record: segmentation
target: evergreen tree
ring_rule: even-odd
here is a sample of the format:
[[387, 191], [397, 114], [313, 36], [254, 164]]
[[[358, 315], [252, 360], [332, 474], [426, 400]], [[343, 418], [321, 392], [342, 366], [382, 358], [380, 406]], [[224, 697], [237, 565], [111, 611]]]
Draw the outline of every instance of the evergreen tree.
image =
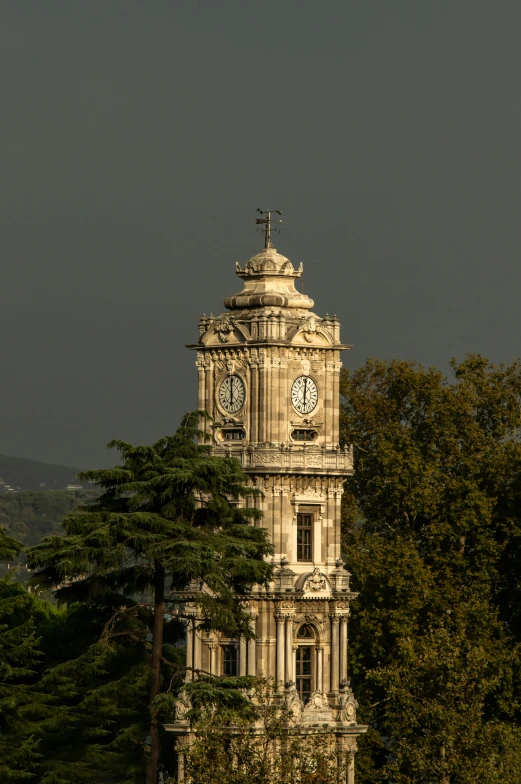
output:
[[479, 356], [469, 356], [463, 363], [452, 362], [454, 378], [451, 383], [438, 371], [407, 362], [369, 361], [364, 368], [343, 374], [343, 439], [356, 448], [355, 476], [347, 483], [344, 512], [344, 546], [361, 597], [353, 606], [351, 629], [351, 668], [361, 706], [360, 718], [371, 726], [359, 752], [359, 780], [365, 784], [387, 781], [399, 784], [472, 784], [513, 784], [521, 779], [520, 684], [520, 591], [518, 573], [521, 536], [521, 445], [520, 438], [521, 364], [495, 367]]
[[51, 694], [53, 699], [52, 712], [39, 728], [39, 750], [41, 757], [36, 770], [39, 784], [90, 784], [97, 781], [106, 784], [135, 784], [144, 780], [145, 768], [141, 742], [147, 731], [149, 671], [144, 658], [144, 644], [142, 639], [117, 638], [107, 642], [102, 633], [118, 604], [106, 597], [100, 604], [76, 605], [56, 613], [48, 622], [37, 626], [43, 637], [41, 643], [45, 664], [34, 688], [43, 694]]
[[[33, 732], [42, 706], [42, 699], [31, 686], [40, 657], [39, 643], [31, 613], [34, 600], [22, 585], [16, 584], [8, 576], [0, 579], [0, 781], [6, 784], [32, 779], [38, 756], [38, 741]], [[12, 561], [20, 553], [21, 545], [0, 528], [0, 561]]]
[[[265, 529], [254, 525], [262, 513], [253, 505], [257, 490], [249, 485], [236, 459], [213, 457], [208, 444], [196, 442], [205, 436], [198, 429], [201, 412], [186, 414], [175, 434], [161, 439], [151, 446], [133, 446], [119, 440], [108, 444], [121, 452], [121, 464], [114, 468], [83, 472], [79, 478], [94, 482], [103, 493], [95, 502], [66, 517], [63, 524], [66, 536], [50, 536], [28, 551], [28, 566], [39, 571], [31, 582], [36, 587], [55, 590], [59, 602], [98, 604], [108, 595], [119, 595], [118, 610], [108, 628], [107, 640], [123, 639], [136, 640], [149, 645], [150, 664], [149, 669], [150, 750], [147, 777], [148, 784], [156, 783], [160, 749], [160, 721], [157, 697], [161, 690], [163, 665], [178, 667], [165, 655], [164, 636], [165, 603], [191, 585], [206, 586], [200, 602], [207, 627], [221, 629], [229, 635], [251, 635], [247, 616], [236, 599], [253, 584], [265, 584], [271, 576], [271, 568], [264, 557], [272, 551]], [[137, 595], [150, 595], [148, 617], [134, 600]], [[239, 506], [244, 499], [248, 506]]]

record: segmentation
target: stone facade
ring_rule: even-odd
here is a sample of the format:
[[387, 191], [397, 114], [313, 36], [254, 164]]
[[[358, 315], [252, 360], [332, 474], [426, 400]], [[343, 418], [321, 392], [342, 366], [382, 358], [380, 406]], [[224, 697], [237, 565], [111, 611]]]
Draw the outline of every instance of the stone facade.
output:
[[[340, 380], [340, 351], [351, 347], [340, 342], [340, 324], [335, 316], [318, 317], [312, 310], [314, 302], [295, 288], [295, 280], [303, 273], [270, 244], [243, 267], [236, 263], [236, 273], [243, 281], [243, 291], [225, 300], [226, 314], [200, 318], [198, 343], [188, 346], [197, 352], [198, 406], [213, 417], [205, 426], [211, 434], [214, 454], [237, 456], [250, 479], [264, 494], [253, 501], [264, 511], [261, 524], [268, 529], [274, 548], [274, 580], [268, 589], [255, 588], [247, 600], [255, 640], [225, 640], [219, 635], [200, 632], [197, 628], [197, 603], [191, 605], [194, 621], [188, 627], [187, 666], [216, 674], [248, 674], [274, 679], [281, 698], [289, 701], [303, 732], [312, 725], [329, 723], [335, 734], [339, 750], [348, 755], [347, 784], [353, 784], [356, 736], [368, 729], [356, 723], [356, 702], [348, 682], [348, 623], [350, 602], [355, 598], [341, 557], [340, 536], [341, 502], [344, 481], [353, 471], [353, 449], [339, 446]], [[176, 722], [167, 728], [181, 735], [186, 731], [182, 704]]]

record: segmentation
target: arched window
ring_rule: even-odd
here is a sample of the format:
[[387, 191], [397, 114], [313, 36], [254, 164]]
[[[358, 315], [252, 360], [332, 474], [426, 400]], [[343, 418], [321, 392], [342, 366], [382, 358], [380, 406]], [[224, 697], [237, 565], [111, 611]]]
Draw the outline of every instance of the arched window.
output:
[[297, 636], [298, 639], [306, 639], [314, 638], [315, 634], [314, 635], [314, 630], [312, 626], [308, 624], [304, 624], [298, 629]]

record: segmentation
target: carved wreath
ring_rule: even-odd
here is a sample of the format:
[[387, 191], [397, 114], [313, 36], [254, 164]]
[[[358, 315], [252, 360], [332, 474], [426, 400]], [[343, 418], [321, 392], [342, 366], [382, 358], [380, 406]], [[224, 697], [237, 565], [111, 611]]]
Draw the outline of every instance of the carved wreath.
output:
[[316, 566], [312, 574], [306, 581], [304, 587], [304, 591], [310, 591], [314, 592], [327, 589], [327, 582], [325, 576], [321, 574], [320, 569]]

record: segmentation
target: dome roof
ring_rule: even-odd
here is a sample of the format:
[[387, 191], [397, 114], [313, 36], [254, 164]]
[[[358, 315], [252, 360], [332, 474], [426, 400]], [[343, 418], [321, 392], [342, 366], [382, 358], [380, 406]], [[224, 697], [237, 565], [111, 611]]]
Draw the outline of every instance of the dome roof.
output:
[[226, 299], [225, 306], [231, 310], [268, 307], [288, 308], [303, 311], [307, 311], [313, 307], [313, 300], [295, 289], [295, 281], [302, 273], [302, 263], [296, 270], [289, 259], [277, 252], [276, 248], [269, 245], [249, 260], [243, 268], [236, 262], [236, 273], [244, 282], [244, 289], [239, 293]]
[[262, 251], [254, 256], [248, 261], [243, 271], [238, 263], [236, 265], [237, 274], [241, 277], [267, 273], [272, 274], [290, 275], [296, 277], [301, 275], [302, 271], [302, 264], [296, 271], [290, 260], [281, 254], [273, 247], [265, 247]]

